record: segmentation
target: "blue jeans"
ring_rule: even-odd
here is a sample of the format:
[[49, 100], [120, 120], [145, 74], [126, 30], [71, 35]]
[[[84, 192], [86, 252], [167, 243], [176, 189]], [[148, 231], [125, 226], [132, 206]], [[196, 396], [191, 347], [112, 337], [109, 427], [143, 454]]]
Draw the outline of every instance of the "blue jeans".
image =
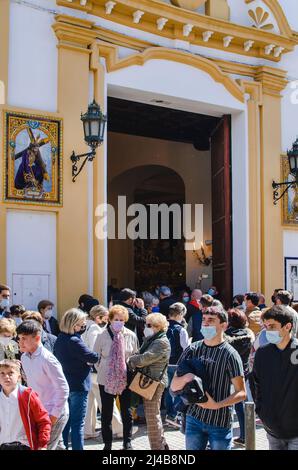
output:
[[[165, 391], [165, 399], [166, 413], [169, 417], [174, 418], [176, 417], [177, 413], [177, 412], [174, 407], [174, 404], [176, 400], [177, 402], [177, 398], [173, 398], [170, 393], [170, 385], [177, 369], [177, 365], [169, 365], [168, 368], [168, 387]], [[179, 402], [179, 397], [178, 400]]]
[[191, 416], [187, 415], [186, 420], [186, 450], [205, 450], [209, 440], [211, 450], [230, 450], [232, 445], [232, 441], [233, 435], [232, 428], [224, 428], [204, 423], [198, 420]]
[[68, 445], [69, 433], [71, 430], [71, 438], [72, 450], [83, 450], [84, 440], [84, 424], [86, 413], [87, 407], [87, 403], [88, 391], [81, 391], [79, 392], [70, 392], [68, 400], [69, 406], [69, 418], [67, 423], [64, 429], [62, 434], [65, 447], [68, 449]]
[[245, 439], [245, 422], [244, 403], [246, 402], [240, 402], [234, 405], [238, 420], [240, 429], [240, 436], [238, 436], [242, 439]]

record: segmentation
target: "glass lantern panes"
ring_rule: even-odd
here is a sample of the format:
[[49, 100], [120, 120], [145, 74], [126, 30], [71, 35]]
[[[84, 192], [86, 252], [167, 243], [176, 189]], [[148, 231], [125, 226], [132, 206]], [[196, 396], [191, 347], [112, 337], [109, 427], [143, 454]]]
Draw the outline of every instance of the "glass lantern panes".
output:
[[293, 174], [297, 179], [298, 173], [298, 137], [296, 141], [295, 141], [291, 150], [287, 152], [291, 174]]
[[106, 116], [103, 115], [98, 104], [97, 104], [95, 100], [88, 106], [88, 111], [80, 117], [83, 123], [84, 129], [85, 141], [87, 145], [94, 149], [98, 147], [103, 141], [104, 132], [105, 130]]

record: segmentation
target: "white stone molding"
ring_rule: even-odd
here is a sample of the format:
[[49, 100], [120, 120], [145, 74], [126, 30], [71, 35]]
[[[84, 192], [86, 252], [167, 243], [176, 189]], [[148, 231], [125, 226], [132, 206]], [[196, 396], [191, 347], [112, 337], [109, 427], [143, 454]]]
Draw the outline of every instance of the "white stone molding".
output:
[[211, 37], [214, 33], [215, 32], [211, 31], [207, 30], [209, 31], [205, 31], [202, 33], [203, 39], [204, 42], [208, 42]]
[[157, 24], [157, 28], [159, 31], [163, 30], [164, 27], [168, 21], [168, 19], [167, 18], [161, 17], [162, 18], [158, 18], [156, 22]]
[[249, 40], [245, 42], [244, 45], [244, 50], [247, 52], [251, 49], [254, 43], [254, 41], [253, 40]]
[[183, 27], [183, 36], [188, 37], [191, 32], [193, 28], [193, 25], [191, 24], [185, 24]]
[[280, 47], [275, 47], [274, 52], [274, 57], [279, 57], [284, 49], [284, 47], [278, 46]]
[[233, 38], [233, 36], [225, 36], [223, 39], [223, 44], [225, 48], [229, 47], [230, 44]]
[[275, 47], [276, 47], [275, 44], [270, 44], [266, 46], [265, 49], [265, 53], [266, 55], [270, 55], [270, 54]]
[[144, 12], [140, 10], [138, 10], [133, 13], [133, 21], [136, 25], [137, 24], [139, 23], [141, 19], [144, 14]]
[[116, 2], [109, 0], [111, 1], [106, 2], [105, 5], [105, 11], [107, 15], [109, 15], [113, 12], [112, 11], [116, 4]]

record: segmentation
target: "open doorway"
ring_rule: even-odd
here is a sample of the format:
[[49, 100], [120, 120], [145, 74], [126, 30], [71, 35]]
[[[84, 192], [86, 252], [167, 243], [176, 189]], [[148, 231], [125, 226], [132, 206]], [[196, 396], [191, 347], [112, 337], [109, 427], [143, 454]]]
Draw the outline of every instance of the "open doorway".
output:
[[[206, 240], [213, 240], [213, 246], [204, 247], [208, 255], [213, 255], [213, 263], [209, 266], [201, 265], [191, 251], [184, 252], [184, 240], [148, 240], [110, 240], [108, 246], [108, 279], [110, 284], [118, 288], [129, 286], [142, 290], [150, 290], [155, 284], [160, 282], [176, 289], [185, 284], [192, 288], [201, 286], [205, 291], [212, 283], [217, 286], [223, 299], [229, 301], [232, 294], [231, 223], [231, 207], [230, 122], [229, 118], [192, 113], [168, 108], [166, 103], [159, 102], [152, 105], [115, 98], [108, 98], [108, 202], [117, 208], [117, 197], [125, 194], [128, 204], [139, 203], [149, 207], [150, 204], [204, 204], [204, 232], [202, 241], [204, 245]], [[204, 274], [204, 281], [199, 279]]]

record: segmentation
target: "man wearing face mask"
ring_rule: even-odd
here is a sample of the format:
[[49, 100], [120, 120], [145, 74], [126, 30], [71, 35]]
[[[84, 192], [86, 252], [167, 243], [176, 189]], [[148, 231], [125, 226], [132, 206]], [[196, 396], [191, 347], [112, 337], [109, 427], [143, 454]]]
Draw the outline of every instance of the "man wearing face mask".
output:
[[144, 307], [144, 301], [141, 299], [136, 297], [136, 292], [128, 288], [124, 288], [118, 295], [118, 300], [113, 303], [116, 305], [120, 305], [125, 307], [128, 311], [129, 316], [128, 320], [125, 325], [125, 327], [136, 333], [140, 344], [142, 342], [143, 332], [147, 315], [147, 311]]
[[256, 404], [256, 412], [262, 421], [267, 434], [270, 450], [298, 450], [298, 410], [297, 403], [298, 381], [298, 339], [290, 337], [293, 324], [293, 314], [287, 307], [277, 304], [263, 313], [263, 319], [266, 330], [266, 336], [269, 343], [256, 351], [253, 369], [250, 380], [253, 397]]
[[[222, 309], [211, 307], [204, 312], [201, 331], [204, 339], [193, 343], [182, 355], [178, 363], [177, 376], [173, 377], [172, 390], [180, 389], [179, 366], [185, 365], [185, 361], [197, 359], [203, 364], [206, 372], [206, 378], [209, 385], [205, 395], [209, 398], [207, 402], [194, 404], [188, 407], [186, 419], [186, 428], [185, 433], [187, 450], [205, 450], [209, 441], [212, 450], [230, 450], [232, 445], [232, 405], [245, 400], [246, 394], [242, 361], [238, 353], [224, 338], [224, 333], [228, 325], [228, 314]], [[231, 384], [235, 389], [231, 395]]]
[[187, 328], [187, 332], [193, 343], [202, 339], [203, 337], [201, 330], [203, 314], [206, 312], [209, 307], [211, 307], [214, 300], [213, 297], [208, 294], [204, 294], [200, 299], [199, 306], [199, 310], [193, 313], [193, 314], [189, 320]]
[[200, 304], [200, 300], [202, 297], [202, 291], [199, 289], [193, 289], [191, 293], [191, 297], [190, 301], [187, 305], [187, 312], [185, 316], [185, 321], [188, 323], [191, 317], [195, 314], [199, 312], [201, 308]]
[[245, 298], [244, 295], [240, 294], [238, 294], [233, 297], [233, 308], [236, 308], [240, 310], [246, 310], [246, 305], [244, 301]]
[[10, 308], [10, 319], [11, 317], [14, 321], [17, 328], [22, 322], [22, 315], [25, 313], [26, 309], [23, 305], [12, 305]]
[[58, 336], [60, 332], [59, 327], [58, 321], [56, 319], [53, 315], [53, 309], [54, 305], [51, 301], [47, 300], [43, 300], [39, 302], [38, 306], [38, 310], [39, 312], [42, 316], [44, 322], [43, 324], [43, 328], [47, 333], [52, 334], [55, 336]]
[[0, 284], [0, 319], [3, 318], [7, 318], [10, 316], [8, 310], [9, 310], [10, 300], [10, 288], [7, 286], [3, 284]]

